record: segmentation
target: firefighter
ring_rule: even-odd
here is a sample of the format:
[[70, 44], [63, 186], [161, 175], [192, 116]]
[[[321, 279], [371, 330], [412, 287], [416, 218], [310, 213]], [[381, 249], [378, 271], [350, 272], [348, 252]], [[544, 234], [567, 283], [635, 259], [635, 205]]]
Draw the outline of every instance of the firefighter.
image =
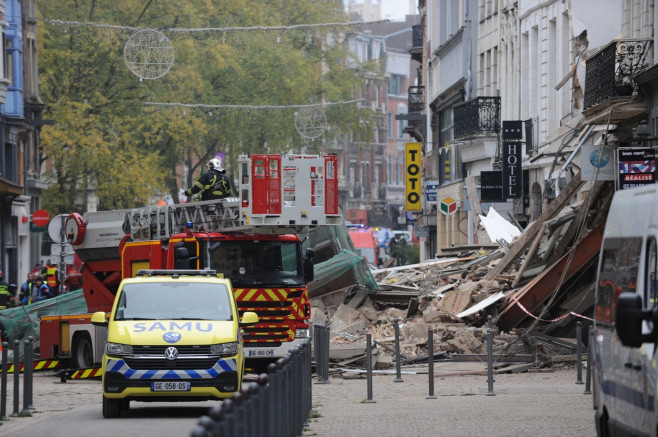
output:
[[222, 165], [221, 159], [217, 158], [212, 158], [205, 166], [206, 172], [202, 174], [194, 186], [185, 191], [184, 194], [189, 197], [202, 190], [201, 199], [203, 201], [207, 200], [222, 199], [231, 196], [231, 189], [230, 182]]
[[48, 263], [42, 271], [42, 275], [44, 276], [46, 285], [47, 285], [53, 298], [59, 294], [60, 283], [58, 272], [56, 265], [52, 263]]
[[8, 308], [10, 295], [8, 283], [4, 280], [4, 276], [2, 271], [0, 271], [0, 310]]

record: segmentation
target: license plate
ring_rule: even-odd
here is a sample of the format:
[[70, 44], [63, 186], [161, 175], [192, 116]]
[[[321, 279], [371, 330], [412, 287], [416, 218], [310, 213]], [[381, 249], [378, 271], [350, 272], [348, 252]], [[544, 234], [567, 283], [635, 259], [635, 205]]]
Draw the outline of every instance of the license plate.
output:
[[189, 381], [185, 382], [179, 381], [181, 382], [151, 382], [151, 391], [191, 391], [191, 385]]
[[251, 357], [271, 357], [275, 354], [273, 349], [257, 349], [255, 350], [249, 350], [248, 352], [248, 356]]

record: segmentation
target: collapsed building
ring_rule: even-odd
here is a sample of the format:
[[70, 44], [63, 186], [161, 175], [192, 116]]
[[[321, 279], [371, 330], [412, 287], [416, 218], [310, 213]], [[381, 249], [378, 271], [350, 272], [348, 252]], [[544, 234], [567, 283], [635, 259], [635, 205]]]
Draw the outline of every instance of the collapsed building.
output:
[[418, 264], [377, 269], [368, 268], [364, 260], [354, 256], [346, 234], [336, 227], [320, 238], [311, 238], [311, 245], [320, 241], [322, 258], [315, 267], [322, 286], [309, 286], [312, 305], [312, 323], [330, 326], [333, 362], [361, 366], [365, 363], [365, 335], [370, 332], [375, 344], [374, 352], [379, 367], [388, 367], [393, 356], [394, 322], [400, 324], [400, 355], [408, 362], [426, 359], [429, 353], [427, 344], [428, 330], [434, 331], [434, 354], [479, 356], [486, 352], [486, 330], [490, 319], [495, 336], [494, 350], [508, 361], [528, 361], [550, 363], [552, 358], [573, 355], [576, 350], [577, 322], [581, 322], [583, 343], [587, 343], [586, 333], [592, 319], [596, 271], [606, 215], [614, 192], [613, 182], [599, 181], [586, 184], [577, 173], [536, 220], [508, 242], [500, 238], [497, 243], [442, 249], [442, 255]]

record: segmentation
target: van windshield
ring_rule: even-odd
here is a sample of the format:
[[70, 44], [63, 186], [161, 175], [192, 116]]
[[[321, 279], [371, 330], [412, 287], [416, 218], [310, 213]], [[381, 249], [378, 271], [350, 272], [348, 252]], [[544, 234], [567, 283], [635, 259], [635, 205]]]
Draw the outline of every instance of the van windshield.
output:
[[215, 320], [228, 321], [232, 320], [231, 297], [225, 284], [211, 283], [187, 282], [178, 280], [174, 282], [149, 282], [124, 284], [120, 294], [114, 320]]

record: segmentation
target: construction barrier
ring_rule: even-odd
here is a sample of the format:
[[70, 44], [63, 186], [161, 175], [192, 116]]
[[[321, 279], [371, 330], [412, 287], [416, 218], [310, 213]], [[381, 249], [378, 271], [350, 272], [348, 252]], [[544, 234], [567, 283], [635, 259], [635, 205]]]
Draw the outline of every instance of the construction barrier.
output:
[[[60, 361], [56, 360], [42, 360], [40, 361], [33, 362], [32, 368], [34, 371], [47, 370], [58, 369], [60, 366]], [[8, 373], [12, 373], [14, 370], [14, 365], [13, 363], [8, 366]], [[24, 363], [20, 362], [19, 365], [19, 372], [23, 373], [24, 369]], [[2, 371], [0, 368], [0, 374]]]
[[94, 378], [98, 377], [98, 378], [102, 377], [102, 368], [88, 368], [86, 369], [79, 369], [74, 371], [70, 374], [69, 379], [79, 379]]

